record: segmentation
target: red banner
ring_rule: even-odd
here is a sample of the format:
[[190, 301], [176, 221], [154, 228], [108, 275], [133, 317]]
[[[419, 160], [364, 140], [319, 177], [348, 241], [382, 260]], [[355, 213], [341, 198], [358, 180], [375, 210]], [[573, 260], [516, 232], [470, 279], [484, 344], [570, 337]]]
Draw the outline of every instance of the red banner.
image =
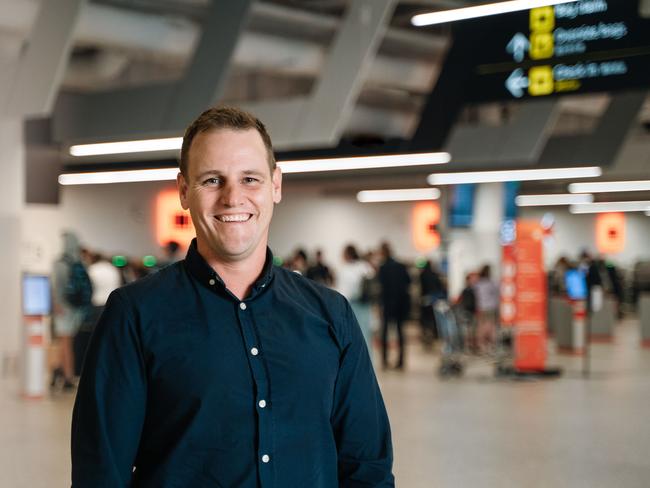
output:
[[544, 232], [540, 223], [536, 221], [517, 220], [516, 225], [516, 236], [514, 244], [514, 259], [516, 271], [515, 284], [516, 292], [514, 301], [515, 305], [514, 364], [515, 369], [522, 371], [544, 370], [546, 357], [546, 323], [547, 297], [546, 276], [543, 265], [543, 252], [542, 243]]

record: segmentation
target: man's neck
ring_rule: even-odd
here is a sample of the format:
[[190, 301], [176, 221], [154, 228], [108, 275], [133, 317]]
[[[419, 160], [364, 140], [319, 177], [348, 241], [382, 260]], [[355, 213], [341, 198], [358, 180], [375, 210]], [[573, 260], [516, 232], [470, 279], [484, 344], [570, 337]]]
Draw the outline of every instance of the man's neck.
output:
[[204, 250], [200, 244], [197, 248], [200, 254], [225, 283], [227, 289], [240, 300], [243, 300], [248, 294], [251, 288], [263, 271], [266, 259], [266, 246], [260, 246], [248, 257], [242, 260], [230, 261], [225, 261], [214, 256], [209, 250]]

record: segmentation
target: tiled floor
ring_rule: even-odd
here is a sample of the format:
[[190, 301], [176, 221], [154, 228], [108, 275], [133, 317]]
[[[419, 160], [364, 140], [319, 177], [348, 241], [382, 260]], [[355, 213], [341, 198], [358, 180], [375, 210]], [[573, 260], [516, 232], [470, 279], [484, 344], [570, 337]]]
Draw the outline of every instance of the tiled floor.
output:
[[[580, 374], [581, 358], [553, 356], [551, 362], [564, 368], [565, 374], [558, 380], [519, 381], [494, 379], [489, 363], [473, 360], [463, 378], [446, 381], [437, 378], [435, 372], [437, 356], [423, 352], [417, 344], [411, 345], [406, 372], [378, 372], [393, 427], [397, 486], [409, 488], [452, 487], [650, 487], [650, 351], [639, 348], [637, 324], [632, 320], [617, 326], [615, 344], [593, 346], [592, 376], [585, 380]], [[73, 396], [59, 396], [38, 402], [26, 402], [19, 399], [16, 380], [0, 380], [0, 487], [31, 488], [69, 487], [69, 426]]]

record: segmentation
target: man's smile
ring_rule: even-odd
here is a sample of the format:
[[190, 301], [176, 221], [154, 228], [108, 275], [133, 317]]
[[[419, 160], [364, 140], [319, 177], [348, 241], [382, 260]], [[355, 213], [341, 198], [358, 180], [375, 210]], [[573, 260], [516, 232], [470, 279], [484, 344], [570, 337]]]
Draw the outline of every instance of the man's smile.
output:
[[239, 213], [237, 214], [222, 214], [216, 216], [217, 220], [227, 223], [238, 222], [245, 222], [249, 220], [253, 215], [249, 213]]

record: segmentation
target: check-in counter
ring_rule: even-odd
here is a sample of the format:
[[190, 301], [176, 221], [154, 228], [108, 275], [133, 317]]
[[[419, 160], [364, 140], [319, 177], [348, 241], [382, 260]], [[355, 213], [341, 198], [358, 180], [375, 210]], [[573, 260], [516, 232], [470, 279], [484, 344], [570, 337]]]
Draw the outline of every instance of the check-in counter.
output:
[[549, 317], [549, 327], [553, 327], [556, 343], [558, 348], [558, 352], [568, 354], [582, 354], [584, 350], [584, 301], [577, 302], [573, 302], [565, 298], [557, 297], [550, 298]]
[[639, 296], [638, 309], [638, 313], [640, 325], [641, 338], [642, 346], [650, 348], [650, 293], [643, 293]]
[[612, 342], [614, 327], [616, 323], [616, 301], [612, 298], [606, 297], [602, 302], [602, 304], [599, 310], [591, 312], [590, 329], [590, 342], [603, 342], [605, 343]]

